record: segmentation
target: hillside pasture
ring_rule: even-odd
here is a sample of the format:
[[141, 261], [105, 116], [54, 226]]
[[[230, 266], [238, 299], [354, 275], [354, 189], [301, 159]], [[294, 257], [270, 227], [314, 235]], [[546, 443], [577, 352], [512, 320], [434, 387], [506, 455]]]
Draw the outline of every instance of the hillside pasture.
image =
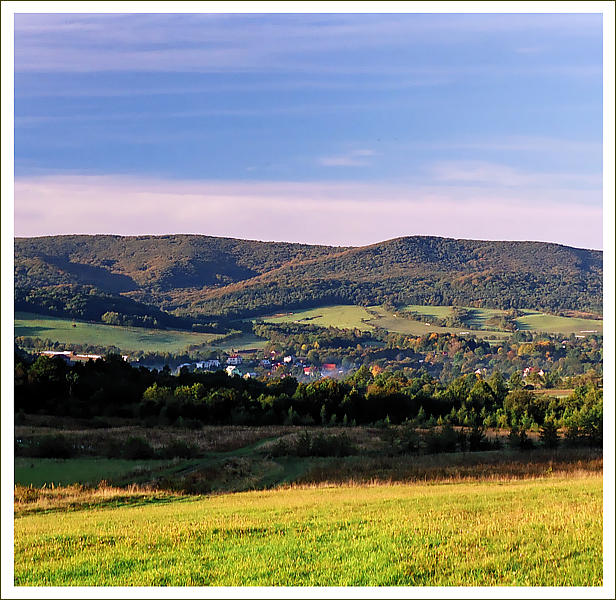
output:
[[178, 353], [184, 351], [189, 345], [198, 345], [215, 342], [220, 336], [216, 334], [200, 333], [172, 330], [151, 329], [110, 325], [72, 320], [23, 312], [16, 312], [14, 326], [14, 335], [27, 337], [47, 339], [63, 344], [71, 344], [105, 346], [115, 346], [124, 352], [141, 351], [147, 352], [152, 351]]
[[16, 513], [14, 528], [15, 582], [16, 586], [245, 586], [249, 585], [274, 586], [467, 586], [598, 586], [602, 584], [602, 477], [585, 475], [571, 478], [550, 477], [528, 480], [445, 484], [441, 483], [311, 486], [213, 496], [176, 498], [153, 496], [150, 502], [74, 506], [71, 510]]
[[[407, 313], [413, 312], [430, 317], [444, 319], [453, 314], [453, 306], [407, 305], [398, 312], [393, 312], [381, 306], [372, 306], [364, 307], [348, 305], [333, 305], [318, 308], [286, 312], [262, 318], [265, 322], [309, 324], [325, 327], [334, 327], [356, 329], [367, 331], [379, 327], [391, 332], [412, 335], [422, 335], [428, 333], [455, 333], [464, 335], [469, 331], [479, 337], [496, 336], [500, 338], [507, 337], [512, 333], [491, 328], [486, 324], [489, 319], [503, 315], [505, 310], [469, 307], [461, 307], [472, 312], [467, 327], [443, 327], [410, 318]], [[600, 320], [585, 319], [574, 317], [563, 317], [541, 313], [533, 310], [523, 310], [523, 315], [516, 320], [519, 330], [552, 333], [566, 335], [573, 333], [579, 335], [593, 334], [602, 335], [604, 323]]]
[[310, 309], [281, 313], [263, 318], [264, 321], [274, 323], [294, 323], [327, 327], [333, 327], [353, 329], [358, 329], [364, 331], [368, 331], [373, 329], [373, 325], [369, 322], [375, 317], [363, 307], [350, 305], [334, 305], [314, 309]]
[[224, 339], [221, 341], [213, 340], [210, 345], [211, 345], [213, 349], [217, 349], [229, 352], [233, 351], [255, 349], [262, 349], [267, 344], [267, 340], [264, 339], [249, 333], [245, 333], [240, 336], [229, 339]]
[[[458, 333], [469, 331], [469, 328], [442, 327], [409, 318], [404, 313], [411, 310], [423, 314], [443, 318], [451, 314], [452, 307], [426, 306], [413, 305], [406, 307], [397, 314], [381, 306], [372, 306], [364, 307], [348, 305], [333, 305], [314, 309], [294, 311], [268, 316], [262, 319], [267, 322], [280, 323], [312, 324], [317, 326], [356, 329], [364, 331], [369, 331], [379, 327], [391, 332], [417, 336], [432, 332], [443, 333]], [[495, 335], [501, 337], [509, 334], [494, 330], [488, 330], [475, 333], [480, 336]]]
[[542, 313], [536, 311], [526, 310], [524, 315], [516, 320], [519, 329], [527, 331], [537, 331], [556, 334], [568, 335], [572, 334], [581, 335], [603, 335], [603, 320], [586, 319], [574, 317], [564, 317]]

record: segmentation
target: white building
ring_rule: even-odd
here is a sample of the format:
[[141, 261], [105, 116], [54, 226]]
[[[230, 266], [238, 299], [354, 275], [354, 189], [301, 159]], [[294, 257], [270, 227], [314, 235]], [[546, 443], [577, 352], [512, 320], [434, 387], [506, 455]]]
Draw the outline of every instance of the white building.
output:
[[212, 369], [219, 368], [220, 366], [220, 361], [216, 359], [212, 359], [210, 360], [196, 362], [196, 368], [201, 369]]

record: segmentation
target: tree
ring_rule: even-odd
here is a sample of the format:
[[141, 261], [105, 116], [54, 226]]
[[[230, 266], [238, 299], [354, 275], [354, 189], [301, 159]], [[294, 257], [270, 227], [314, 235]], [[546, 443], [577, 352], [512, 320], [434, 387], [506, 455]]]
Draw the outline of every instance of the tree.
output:
[[540, 438], [542, 445], [548, 448], [557, 448], [559, 441], [558, 427], [552, 415], [545, 419], [543, 424], [540, 429]]
[[508, 385], [511, 390], [518, 390], [523, 387], [523, 383], [522, 374], [518, 371], [514, 371], [511, 375], [509, 379]]
[[101, 315], [101, 322], [112, 325], [120, 325], [122, 324], [119, 313], [111, 311], [108, 311]]

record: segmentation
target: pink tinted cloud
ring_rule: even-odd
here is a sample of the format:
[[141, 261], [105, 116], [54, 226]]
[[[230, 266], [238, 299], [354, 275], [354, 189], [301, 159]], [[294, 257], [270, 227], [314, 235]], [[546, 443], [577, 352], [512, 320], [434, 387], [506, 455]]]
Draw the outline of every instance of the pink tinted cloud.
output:
[[602, 208], [587, 203], [587, 190], [521, 190], [492, 187], [340, 183], [173, 181], [110, 176], [33, 176], [15, 181], [15, 236], [28, 236], [79, 233], [108, 233], [126, 235], [189, 233], [254, 239], [342, 245], [361, 245], [405, 235], [434, 235], [460, 238], [551, 241], [579, 247], [602, 248]]

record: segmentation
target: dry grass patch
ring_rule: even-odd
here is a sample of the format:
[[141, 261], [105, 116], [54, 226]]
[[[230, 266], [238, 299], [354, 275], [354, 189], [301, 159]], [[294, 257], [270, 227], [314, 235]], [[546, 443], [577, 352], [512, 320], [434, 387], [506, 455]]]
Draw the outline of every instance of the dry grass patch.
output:
[[67, 486], [54, 486], [38, 488], [31, 486], [16, 485], [14, 489], [14, 512], [16, 516], [49, 511], [62, 511], [107, 506], [117, 506], [133, 504], [167, 501], [180, 498], [182, 494], [155, 489], [147, 486], [131, 485], [123, 488], [110, 486], [105, 482], [101, 482], [97, 487], [90, 487], [79, 484], [75, 484]]

